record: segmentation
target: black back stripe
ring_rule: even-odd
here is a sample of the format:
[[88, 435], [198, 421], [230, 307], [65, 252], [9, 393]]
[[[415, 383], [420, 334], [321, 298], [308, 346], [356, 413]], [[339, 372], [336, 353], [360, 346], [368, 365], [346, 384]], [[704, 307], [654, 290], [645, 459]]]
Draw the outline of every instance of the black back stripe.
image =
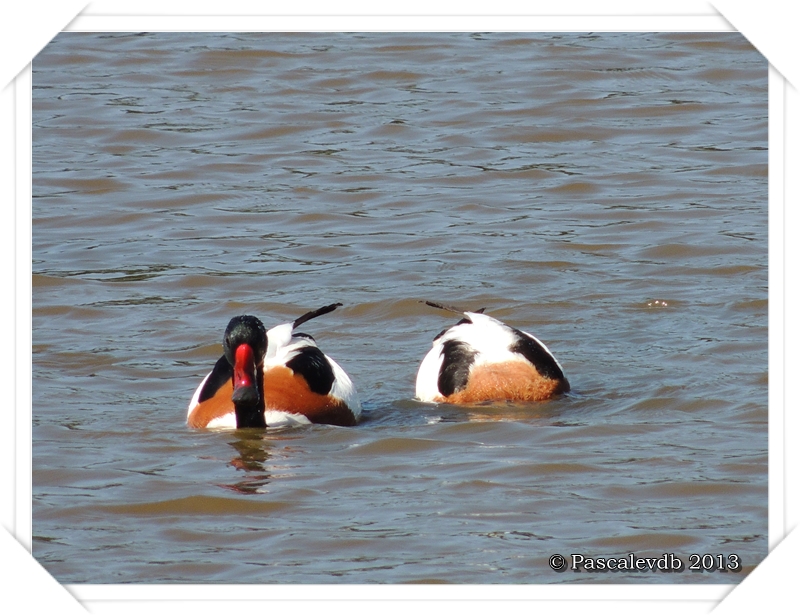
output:
[[468, 381], [470, 369], [477, 353], [470, 345], [464, 342], [455, 340], [448, 340], [443, 343], [442, 355], [443, 359], [437, 384], [440, 393], [446, 397], [466, 388]]
[[555, 359], [539, 342], [529, 335], [519, 330], [512, 328], [514, 333], [517, 337], [517, 341], [509, 347], [510, 351], [521, 355], [532, 364], [543, 377], [553, 379], [564, 379], [563, 373]]
[[233, 375], [233, 368], [223, 354], [217, 362], [206, 380], [200, 393], [198, 400], [199, 403], [212, 398], [222, 385], [232, 379]]
[[433, 340], [434, 342], [440, 338], [448, 332], [450, 328], [449, 328], [442, 330], [440, 333], [435, 336]]
[[[442, 331], [433, 338], [434, 342], [444, 335], [448, 331], [454, 327], [465, 324], [472, 324], [473, 322], [469, 316], [465, 314], [464, 318], [460, 320], [453, 326]], [[424, 302], [428, 305], [457, 313], [462, 313], [458, 309], [443, 305], [438, 304], [431, 302]], [[484, 307], [472, 312], [482, 314], [487, 309]]]
[[312, 392], [322, 395], [327, 395], [330, 391], [335, 379], [332, 367], [320, 349], [313, 346], [307, 346], [302, 348], [298, 354], [285, 364], [295, 373], [303, 376]]

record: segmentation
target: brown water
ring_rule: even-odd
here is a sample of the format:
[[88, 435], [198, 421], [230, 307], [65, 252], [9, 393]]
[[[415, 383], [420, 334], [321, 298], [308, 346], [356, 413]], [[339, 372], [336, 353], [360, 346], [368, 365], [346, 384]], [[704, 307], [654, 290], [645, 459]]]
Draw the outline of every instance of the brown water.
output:
[[[767, 554], [767, 62], [738, 33], [464, 34], [128, 34], [64, 33], [33, 61], [33, 555], [61, 582], [391, 583], [439, 581], [461, 583], [724, 583], [738, 581]], [[354, 377], [365, 407], [364, 421], [354, 429], [323, 426], [267, 431], [218, 432], [187, 429], [184, 416], [191, 393], [219, 356], [222, 332], [230, 316], [248, 311], [273, 325], [335, 300], [346, 306], [303, 327]], [[543, 339], [563, 365], [574, 391], [548, 403], [464, 408], [421, 404], [413, 400], [415, 372], [434, 335], [455, 320], [418, 302], [421, 298], [480, 308]], [[739, 555], [742, 572], [554, 572], [547, 563], [552, 554], [594, 557], [677, 555], [688, 567], [691, 554]]]

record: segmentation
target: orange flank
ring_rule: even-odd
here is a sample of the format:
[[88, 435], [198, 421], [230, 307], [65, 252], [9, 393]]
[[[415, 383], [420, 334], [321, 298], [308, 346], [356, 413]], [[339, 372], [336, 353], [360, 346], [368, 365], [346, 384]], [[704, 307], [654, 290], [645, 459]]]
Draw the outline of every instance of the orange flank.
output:
[[459, 404], [464, 404], [491, 400], [496, 401], [542, 401], [565, 391], [562, 381], [541, 376], [534, 366], [525, 361], [507, 361], [500, 363], [474, 366], [470, 374], [467, 387], [446, 397], [441, 396], [435, 401]]
[[[264, 373], [263, 390], [266, 411], [280, 411], [288, 413], [304, 415], [311, 422], [353, 427], [357, 423], [352, 410], [342, 401], [328, 395], [322, 395], [312, 392], [303, 376], [296, 374], [290, 369], [284, 366], [272, 367]], [[236, 411], [232, 400], [233, 386], [231, 381], [227, 381], [217, 390], [213, 396], [194, 407], [187, 420], [189, 426], [195, 428], [205, 428], [214, 420]]]
[[196, 428], [205, 428], [212, 420], [220, 418], [230, 413], [235, 412], [234, 404], [231, 398], [233, 391], [233, 383], [229, 380], [217, 390], [213, 396], [194, 407], [187, 420], [187, 424], [191, 427]]
[[264, 375], [264, 396], [266, 409], [301, 414], [305, 416], [313, 423], [320, 423], [344, 426], [352, 426], [356, 424], [356, 420], [351, 409], [342, 401], [331, 396], [318, 394], [311, 391], [305, 379], [285, 366], [277, 366], [266, 371]]

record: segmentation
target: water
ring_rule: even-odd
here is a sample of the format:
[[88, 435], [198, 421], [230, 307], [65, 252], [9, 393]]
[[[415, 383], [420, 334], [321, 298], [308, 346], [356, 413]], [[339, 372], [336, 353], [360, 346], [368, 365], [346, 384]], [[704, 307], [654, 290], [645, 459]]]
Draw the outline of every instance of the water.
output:
[[[739, 581], [767, 554], [767, 62], [737, 33], [358, 34], [62, 33], [33, 61], [33, 555], [61, 583], [727, 583]], [[354, 378], [366, 410], [360, 426], [224, 432], [186, 428], [186, 406], [196, 386], [220, 355], [222, 331], [232, 315], [252, 312], [269, 327], [336, 300], [345, 307], [303, 326]], [[455, 319], [418, 302], [423, 299], [479, 308], [544, 340], [563, 366], [574, 390], [557, 400], [532, 405], [432, 406], [413, 401], [415, 373], [434, 336]], [[675, 554], [688, 566], [683, 572], [617, 571], [554, 572], [549, 556], [623, 557]], [[690, 571], [691, 554], [738, 555], [742, 571]]]

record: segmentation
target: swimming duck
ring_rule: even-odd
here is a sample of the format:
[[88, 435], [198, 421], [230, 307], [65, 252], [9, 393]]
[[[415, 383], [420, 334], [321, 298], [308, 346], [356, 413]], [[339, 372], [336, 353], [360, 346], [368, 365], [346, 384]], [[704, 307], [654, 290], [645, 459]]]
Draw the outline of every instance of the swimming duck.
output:
[[244, 315], [231, 318], [223, 337], [223, 354], [195, 391], [188, 408], [187, 423], [190, 427], [221, 428], [268, 427], [316, 423], [350, 426], [357, 423], [361, 413], [361, 405], [355, 388], [349, 377], [337, 363], [321, 351], [311, 336], [293, 330], [310, 319], [329, 313], [342, 304], [336, 303], [308, 312], [292, 322], [279, 325], [268, 330], [256, 316]]
[[432, 347], [421, 363], [416, 380], [416, 396], [420, 401], [462, 404], [489, 401], [539, 401], [569, 391], [570, 386], [561, 366], [545, 345], [532, 335], [512, 327], [482, 312], [486, 309], [470, 312], [432, 302], [423, 302], [433, 307], [464, 315], [461, 321], [435, 336]]

